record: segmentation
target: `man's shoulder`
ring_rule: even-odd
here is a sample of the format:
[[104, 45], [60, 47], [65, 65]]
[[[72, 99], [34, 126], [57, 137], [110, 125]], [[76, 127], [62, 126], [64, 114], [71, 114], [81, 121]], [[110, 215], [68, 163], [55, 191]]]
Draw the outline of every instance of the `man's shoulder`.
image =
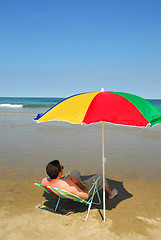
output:
[[47, 185], [48, 181], [48, 180], [49, 179], [46, 178], [42, 179], [41, 184], [43, 185]]

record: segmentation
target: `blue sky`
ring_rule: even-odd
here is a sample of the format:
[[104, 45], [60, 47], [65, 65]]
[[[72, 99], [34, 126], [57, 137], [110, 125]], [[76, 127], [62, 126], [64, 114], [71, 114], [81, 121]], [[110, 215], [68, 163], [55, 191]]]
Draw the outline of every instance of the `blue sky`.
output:
[[0, 2], [0, 96], [19, 96], [64, 97], [81, 92], [98, 91], [103, 87], [105, 90], [129, 92], [145, 98], [161, 98], [161, 9], [161, 0], [137, 0], [133, 1], [125, 0], [39, 0], [6, 0]]

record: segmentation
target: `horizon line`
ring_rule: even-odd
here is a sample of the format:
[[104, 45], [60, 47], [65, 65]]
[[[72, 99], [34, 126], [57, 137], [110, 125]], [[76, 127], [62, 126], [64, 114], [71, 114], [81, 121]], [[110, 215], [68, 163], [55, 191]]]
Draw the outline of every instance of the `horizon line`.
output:
[[[0, 96], [0, 98], [68, 98], [69, 96], [64, 97], [56, 96], [53, 97], [49, 96]], [[141, 97], [141, 98], [152, 100], [161, 100], [161, 98], [155, 97], [157, 98], [149, 98]], [[72, 96], [71, 94], [70, 96]], [[140, 97], [139, 95], [138, 96]]]

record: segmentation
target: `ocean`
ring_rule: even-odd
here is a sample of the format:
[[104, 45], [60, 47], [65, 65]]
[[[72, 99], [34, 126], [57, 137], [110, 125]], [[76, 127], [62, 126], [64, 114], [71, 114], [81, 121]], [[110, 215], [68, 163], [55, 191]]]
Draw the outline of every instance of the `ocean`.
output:
[[[36, 113], [43, 112], [42, 110], [46, 110], [53, 106], [64, 99], [65, 98], [51, 98], [29, 97], [0, 97], [0, 112], [1, 114], [6, 112], [9, 113], [17, 113], [15, 112], [22, 113]], [[161, 109], [161, 99], [146, 99], [157, 107]]]
[[63, 98], [49, 98], [31, 97], [0, 97], [0, 107], [9, 108], [9, 107], [12, 108], [39, 108], [50, 107], [63, 100]]
[[36, 98], [30, 97], [0, 97], [0, 113], [8, 113], [12, 114], [16, 113], [23, 114], [33, 114], [41, 112], [45, 112], [45, 111], [59, 102], [63, 100], [63, 98], [40, 98], [34, 97]]
[[[84, 174], [97, 173], [102, 171], [101, 156], [101, 123], [86, 125], [73, 124], [61, 122], [49, 122], [38, 124], [32, 119], [39, 113], [43, 113], [54, 105], [63, 100], [63, 98], [40, 98], [0, 97], [0, 140], [1, 152], [0, 157], [1, 177], [6, 177], [4, 169], [8, 169], [14, 174], [18, 174], [19, 177], [28, 176], [31, 174], [37, 174], [41, 177], [45, 175], [45, 165], [51, 160], [56, 159], [60, 159], [63, 163], [66, 172], [76, 169], [80, 170]], [[119, 179], [135, 178], [160, 179], [161, 175], [161, 124], [153, 127], [141, 128], [137, 128], [121, 126], [117, 126], [105, 123], [105, 157], [107, 158], [106, 171], [109, 176]], [[155, 99], [147, 99], [156, 106], [161, 109], [161, 100]]]

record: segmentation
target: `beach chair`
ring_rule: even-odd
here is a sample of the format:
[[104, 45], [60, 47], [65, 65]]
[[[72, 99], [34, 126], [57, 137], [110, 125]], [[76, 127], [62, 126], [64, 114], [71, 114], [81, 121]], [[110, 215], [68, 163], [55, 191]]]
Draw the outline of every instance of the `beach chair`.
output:
[[[40, 187], [45, 191], [48, 193], [53, 194], [57, 196], [58, 196], [58, 200], [56, 204], [55, 211], [56, 212], [61, 198], [64, 199], [66, 199], [74, 201], [88, 205], [88, 209], [86, 219], [85, 217], [85, 221], [87, 220], [92, 204], [97, 204], [97, 205], [101, 204], [101, 200], [99, 194], [97, 186], [97, 183], [100, 177], [98, 177], [98, 179], [94, 181], [92, 186], [90, 190], [89, 189], [88, 194], [91, 194], [88, 199], [83, 199], [65, 190], [48, 186], [43, 185], [41, 184], [35, 183], [36, 186]], [[98, 202], [94, 202], [93, 200], [96, 193], [97, 194], [98, 200]]]

